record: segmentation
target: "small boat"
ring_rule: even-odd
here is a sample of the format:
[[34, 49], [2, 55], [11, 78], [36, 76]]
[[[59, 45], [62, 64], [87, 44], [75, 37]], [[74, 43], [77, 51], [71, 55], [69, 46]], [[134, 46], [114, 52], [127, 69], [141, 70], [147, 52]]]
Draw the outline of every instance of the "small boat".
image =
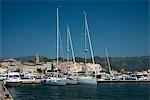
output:
[[5, 79], [4, 81], [4, 85], [9, 86], [20, 86], [22, 83], [20, 76], [21, 75], [17, 72], [9, 72], [7, 75], [6, 81]]

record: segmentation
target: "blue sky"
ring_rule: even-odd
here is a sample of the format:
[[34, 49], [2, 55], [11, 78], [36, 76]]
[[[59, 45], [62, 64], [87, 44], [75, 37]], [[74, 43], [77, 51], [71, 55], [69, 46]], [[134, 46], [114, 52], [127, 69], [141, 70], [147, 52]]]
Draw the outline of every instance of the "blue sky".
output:
[[33, 55], [37, 54], [48, 57], [52, 58], [56, 58], [56, 8], [59, 7], [60, 23], [60, 28], [63, 44], [64, 52], [66, 47], [66, 24], [69, 24], [71, 32], [75, 53], [75, 56], [83, 56], [84, 48], [83, 50], [84, 44], [84, 37], [83, 33], [84, 29], [84, 20], [83, 11], [86, 11], [88, 20], [91, 37], [95, 56], [105, 56], [105, 46], [109, 52], [109, 56], [139, 56], [148, 55], [149, 51], [149, 25], [149, 14], [148, 1], [116, 1], [85, 1], [44, 1], [36, 0], [32, 1], [28, 0], [29, 1], [1, 1], [1, 47], [0, 51], [1, 53], [0, 57], [15, 57]]

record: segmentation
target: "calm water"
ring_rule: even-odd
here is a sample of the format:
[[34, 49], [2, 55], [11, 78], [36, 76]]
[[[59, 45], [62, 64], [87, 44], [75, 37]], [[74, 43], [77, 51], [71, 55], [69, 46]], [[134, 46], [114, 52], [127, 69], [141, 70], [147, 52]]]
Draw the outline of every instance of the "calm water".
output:
[[14, 98], [16, 100], [59, 100], [57, 99], [62, 100], [99, 100], [150, 100], [150, 84], [148, 83], [101, 83], [96, 86], [78, 85], [57, 86], [39, 85], [22, 85], [21, 87], [17, 87], [9, 88], [8, 89]]

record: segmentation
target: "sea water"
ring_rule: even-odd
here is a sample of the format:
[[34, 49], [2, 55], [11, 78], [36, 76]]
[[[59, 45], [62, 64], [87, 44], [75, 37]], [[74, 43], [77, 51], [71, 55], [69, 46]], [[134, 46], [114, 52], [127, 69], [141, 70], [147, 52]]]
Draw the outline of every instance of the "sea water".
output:
[[12, 95], [14, 99], [15, 100], [150, 100], [150, 84], [148, 83], [100, 83], [96, 86], [84, 85], [74, 85], [58, 86], [40, 85], [33, 85], [35, 84], [29, 85], [23, 85], [19, 87], [9, 87], [8, 89], [9, 91]]

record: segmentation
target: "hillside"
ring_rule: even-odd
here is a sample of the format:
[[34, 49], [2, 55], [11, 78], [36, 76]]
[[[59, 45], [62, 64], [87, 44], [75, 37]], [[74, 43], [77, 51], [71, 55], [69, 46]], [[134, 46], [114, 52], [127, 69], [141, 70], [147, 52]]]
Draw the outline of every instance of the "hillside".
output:
[[[119, 71], [123, 69], [130, 71], [134, 71], [137, 70], [135, 71], [145, 70], [149, 68], [150, 68], [150, 56], [144, 56], [140, 57], [110, 57], [110, 63], [112, 68]], [[102, 65], [103, 68], [107, 68], [107, 63], [106, 58], [102, 57], [95, 56], [95, 62]], [[76, 56], [76, 61], [79, 62], [83, 62], [84, 60], [83, 58], [77, 57]], [[89, 62], [91, 62], [91, 58], [90, 58], [86, 60]]]
[[[123, 69], [127, 70], [128, 71], [136, 71], [145, 70], [149, 68], [150, 68], [150, 56], [143, 56], [139, 57], [110, 57], [110, 61], [112, 69], [114, 69], [120, 71]], [[95, 56], [95, 63], [101, 64], [103, 68], [107, 68], [107, 65], [106, 58], [97, 56]], [[14, 58], [23, 62], [29, 61], [30, 62], [34, 62], [35, 60], [35, 56], [26, 56], [24, 57], [20, 57]], [[39, 59], [40, 57], [40, 61], [45, 62], [49, 61], [53, 61], [57, 59], [52, 59], [44, 57], [45, 56], [40, 56]], [[76, 62], [84, 62], [84, 58], [78, 57], [74, 58], [76, 59]], [[87, 58], [87, 62], [91, 62], [91, 58]], [[58, 58], [61, 60], [62, 60], [62, 58]]]

